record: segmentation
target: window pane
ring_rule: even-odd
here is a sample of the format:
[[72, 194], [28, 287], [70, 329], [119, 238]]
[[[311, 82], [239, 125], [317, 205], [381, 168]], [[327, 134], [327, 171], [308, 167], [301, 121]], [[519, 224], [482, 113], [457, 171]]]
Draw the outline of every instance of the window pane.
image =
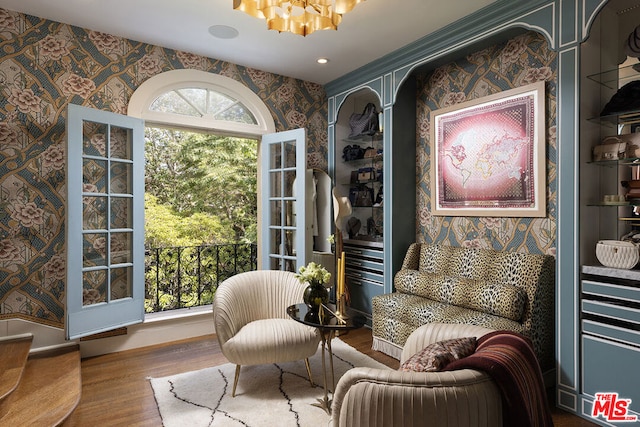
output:
[[281, 270], [282, 264], [282, 260], [279, 258], [271, 258], [271, 264], [270, 269], [273, 270]]
[[111, 269], [111, 301], [126, 298], [130, 298], [133, 296], [132, 291], [132, 267], [126, 267], [120, 268]]
[[127, 163], [111, 162], [111, 180], [110, 193], [115, 194], [132, 194], [132, 189], [131, 185], [132, 181], [132, 163]]
[[133, 228], [132, 211], [133, 198], [123, 198], [113, 197], [111, 200], [111, 229]]
[[268, 225], [271, 226], [278, 226], [278, 227], [282, 225], [281, 217], [282, 213], [282, 202], [280, 201], [271, 201], [271, 224]]
[[[293, 197], [294, 195], [294, 187], [296, 178], [296, 174], [295, 171], [288, 171], [284, 173], [284, 197]], [[302, 195], [302, 198], [304, 198], [304, 195]]]
[[270, 241], [272, 246], [269, 249], [269, 253], [272, 254], [281, 255], [282, 247], [281, 242], [282, 244], [281, 234], [282, 230], [280, 229], [270, 229], [270, 231], [269, 231], [271, 235]]
[[132, 233], [111, 233], [111, 264], [132, 263]]
[[217, 120], [250, 124], [257, 124], [255, 117], [246, 106], [234, 98], [219, 92], [208, 89], [196, 88], [184, 88], [162, 94], [154, 100], [150, 107], [150, 111], [155, 111], [197, 117], [209, 116]]
[[106, 168], [107, 163], [106, 161], [91, 159], [83, 159], [83, 192], [100, 193], [107, 193], [106, 184]]
[[131, 130], [129, 129], [113, 126], [112, 125], [110, 132], [110, 148], [111, 156], [115, 158], [130, 160], [132, 159], [131, 152], [131, 144], [129, 143], [131, 136]]
[[288, 200], [284, 202], [285, 210], [285, 226], [290, 227], [295, 227], [296, 225], [296, 217], [294, 209], [294, 201], [292, 200]]
[[107, 125], [102, 123], [98, 123], [87, 121], [83, 121], [83, 134], [82, 138], [83, 140], [83, 155], [98, 156], [104, 157], [106, 154], [106, 140], [105, 136], [107, 133]]
[[228, 96], [218, 92], [209, 90], [208, 94], [208, 98], [209, 106], [207, 113], [212, 115], [216, 117], [224, 111], [236, 104], [236, 100]]
[[296, 168], [296, 146], [295, 141], [289, 141], [284, 143], [284, 152], [285, 150], [284, 157], [285, 162], [284, 164], [284, 168]]
[[270, 169], [278, 169], [282, 167], [282, 148], [280, 144], [271, 144], [269, 147], [269, 155]]
[[154, 111], [184, 115], [199, 117], [202, 115], [183, 99], [174, 91], [159, 96], [150, 106], [150, 110]]
[[106, 266], [107, 237], [107, 233], [88, 233], [83, 235], [83, 267]]
[[244, 123], [251, 124], [255, 124], [257, 123], [254, 116], [241, 104], [236, 104], [228, 108], [215, 115], [215, 119], [221, 120]]
[[206, 104], [207, 92], [205, 89], [191, 88], [185, 89], [179, 89], [175, 91], [184, 98], [189, 104], [199, 112], [199, 115], [204, 115], [206, 111]]
[[271, 192], [270, 197], [282, 197], [282, 187], [281, 182], [282, 178], [282, 174], [279, 170], [274, 172], [270, 172], [269, 176], [271, 184], [270, 189]]
[[83, 272], [83, 304], [84, 306], [107, 302], [107, 270], [98, 270], [96, 271]]
[[82, 214], [83, 226], [83, 230], [103, 230], [107, 228], [107, 222], [106, 220], [107, 216], [106, 212], [107, 208], [107, 201], [106, 197], [99, 197], [85, 196], [83, 199], [83, 209]]

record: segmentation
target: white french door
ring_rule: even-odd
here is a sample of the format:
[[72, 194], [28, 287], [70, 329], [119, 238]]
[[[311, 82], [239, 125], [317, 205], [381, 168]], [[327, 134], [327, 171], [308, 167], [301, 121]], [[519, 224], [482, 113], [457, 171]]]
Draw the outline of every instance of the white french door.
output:
[[264, 135], [262, 139], [260, 156], [261, 170], [261, 269], [296, 271], [305, 264], [312, 253], [313, 239], [306, 239], [311, 226], [308, 220], [312, 207], [312, 200], [305, 197], [306, 182], [308, 178], [306, 167], [306, 129], [296, 129], [287, 131]]
[[67, 126], [68, 152], [67, 177], [67, 307], [66, 332], [68, 340], [144, 321], [144, 122], [139, 119], [71, 104], [68, 109]]

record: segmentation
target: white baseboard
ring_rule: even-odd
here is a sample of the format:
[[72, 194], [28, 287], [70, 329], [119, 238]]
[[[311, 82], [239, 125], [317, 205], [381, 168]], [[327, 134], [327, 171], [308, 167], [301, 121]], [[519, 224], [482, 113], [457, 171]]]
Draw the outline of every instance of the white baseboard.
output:
[[[175, 310], [171, 312], [150, 314], [146, 316], [144, 323], [128, 326], [126, 335], [122, 335], [86, 341], [74, 341], [80, 343], [81, 357], [89, 357], [185, 339], [214, 333], [213, 318], [211, 305], [191, 309]], [[0, 337], [5, 337], [29, 333], [33, 335], [32, 351], [36, 351], [42, 348], [70, 344], [65, 338], [64, 330], [20, 319], [0, 320]]]

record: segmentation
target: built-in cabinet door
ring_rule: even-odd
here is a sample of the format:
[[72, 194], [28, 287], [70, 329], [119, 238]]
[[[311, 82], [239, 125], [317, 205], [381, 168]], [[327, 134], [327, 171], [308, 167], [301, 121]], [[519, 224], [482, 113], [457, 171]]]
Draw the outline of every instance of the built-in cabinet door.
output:
[[305, 197], [306, 182], [308, 178], [306, 170], [306, 134], [304, 129], [296, 129], [263, 136], [260, 151], [261, 175], [261, 269], [298, 271], [299, 267], [305, 265], [312, 252], [313, 240], [309, 233], [311, 225], [307, 218], [312, 208], [312, 199]]

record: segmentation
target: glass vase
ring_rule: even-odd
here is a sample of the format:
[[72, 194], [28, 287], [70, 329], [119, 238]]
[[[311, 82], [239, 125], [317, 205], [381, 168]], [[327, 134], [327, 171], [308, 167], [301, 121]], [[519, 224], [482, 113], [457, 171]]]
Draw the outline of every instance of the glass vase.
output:
[[321, 283], [317, 281], [311, 281], [305, 290], [303, 295], [303, 299], [304, 303], [308, 306], [310, 312], [317, 314], [319, 310], [321, 304], [327, 304], [329, 299], [329, 293], [327, 288]]

